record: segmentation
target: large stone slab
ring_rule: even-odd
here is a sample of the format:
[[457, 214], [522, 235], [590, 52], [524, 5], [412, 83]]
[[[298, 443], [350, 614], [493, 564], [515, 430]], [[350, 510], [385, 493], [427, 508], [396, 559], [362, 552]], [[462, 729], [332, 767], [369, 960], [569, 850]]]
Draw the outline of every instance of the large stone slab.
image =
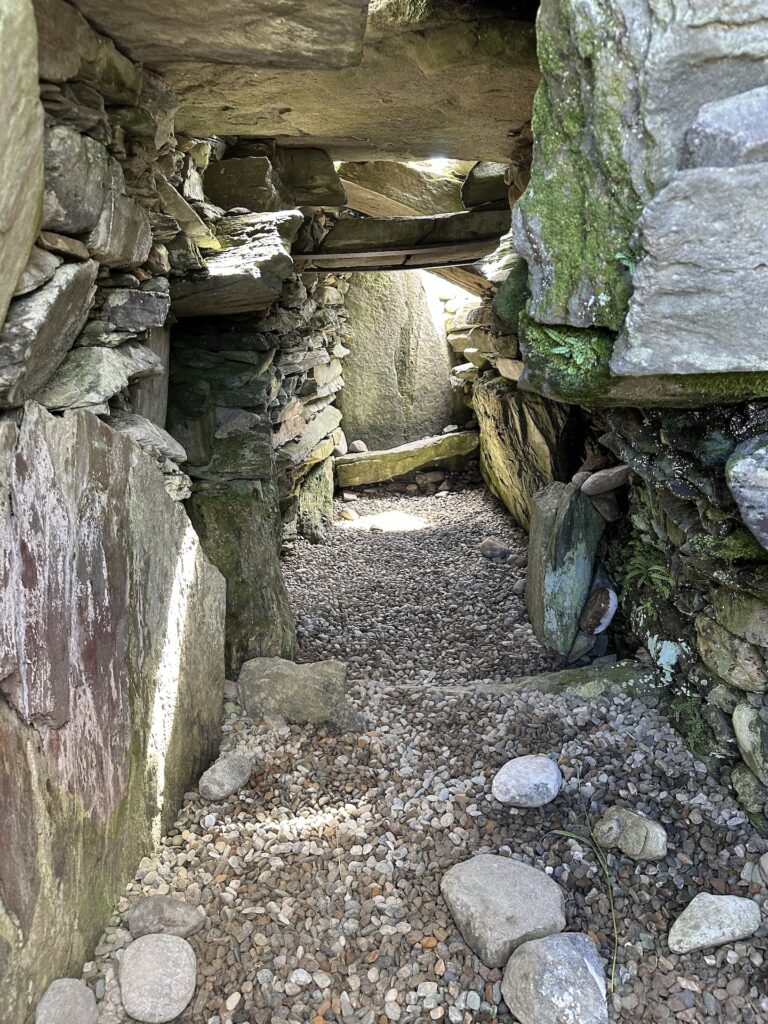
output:
[[303, 217], [297, 210], [273, 214], [257, 214], [227, 218], [218, 225], [226, 234], [228, 247], [208, 258], [206, 270], [174, 281], [171, 290], [173, 312], [179, 317], [211, 315], [225, 315], [264, 309], [280, 295], [284, 281], [293, 273], [290, 245], [303, 222]]
[[367, 273], [353, 275], [346, 297], [346, 307], [349, 313], [349, 352], [344, 361], [344, 388], [336, 401], [343, 414], [344, 429], [350, 439], [362, 439], [372, 449], [390, 448], [441, 432], [446, 425], [456, 421], [458, 410], [449, 381], [452, 359], [440, 318], [430, 307], [420, 271], [398, 273]]
[[765, 370], [765, 351], [761, 340], [768, 327], [768, 268], [763, 262], [768, 225], [768, 212], [761, 198], [768, 188], [768, 164], [754, 164], [729, 168], [695, 168], [678, 172], [667, 187], [647, 205], [641, 220], [643, 256], [633, 277], [634, 290], [624, 331], [619, 338], [610, 363], [613, 374], [642, 376], [669, 373], [721, 373]]
[[86, 320], [95, 292], [94, 285], [99, 265], [93, 260], [83, 263], [65, 263], [58, 267], [50, 281], [33, 293], [13, 301], [0, 335], [0, 407], [14, 407], [38, 395], [67, 354]]
[[333, 159], [326, 150], [315, 147], [278, 147], [275, 156], [275, 165], [281, 179], [291, 194], [296, 205], [303, 207], [337, 207], [345, 205], [346, 201], [345, 189], [335, 168]]
[[334, 660], [305, 664], [299, 664], [279, 658], [259, 658], [247, 662], [243, 665], [238, 681], [238, 692], [241, 705], [253, 716], [280, 715], [289, 721], [316, 725], [330, 723], [346, 729], [354, 724], [354, 719], [346, 702], [346, 665]]
[[703, 105], [686, 135], [684, 161], [687, 166], [729, 167], [745, 163], [767, 162], [768, 158], [768, 85]]
[[0, 325], [2, 325], [10, 300], [26, 264], [40, 226], [43, 179], [43, 110], [40, 102], [36, 50], [36, 33], [34, 13], [30, 0], [18, 0], [0, 7], [0, 44], [5, 55], [0, 68], [0, 179], [4, 183], [0, 195]]
[[520, 1024], [609, 1024], [604, 967], [595, 943], [586, 935], [578, 933], [565, 933], [528, 941], [514, 951], [504, 971], [502, 991], [506, 1005]]
[[139, 266], [147, 260], [152, 243], [152, 232], [148, 215], [137, 199], [123, 195], [113, 188], [106, 191], [103, 208], [94, 227], [84, 239], [91, 255], [101, 263], [109, 267], [121, 269], [131, 269]]
[[491, 492], [504, 504], [516, 521], [526, 529], [530, 525], [534, 495], [554, 480], [568, 480], [577, 467], [581, 426], [578, 413], [571, 407], [545, 400], [536, 395], [522, 392], [506, 379], [486, 376], [473, 387], [473, 406], [480, 430], [480, 469]]
[[231, 678], [236, 675], [244, 661], [258, 657], [292, 657], [295, 651], [295, 627], [280, 567], [281, 521], [275, 485], [270, 481], [236, 481], [221, 485], [198, 485], [187, 504], [189, 514], [208, 558], [222, 571], [227, 583], [226, 602], [226, 666]]
[[170, 61], [199, 62], [274, 68], [342, 68], [360, 63], [368, 0], [331, 0], [318, 4], [311, 0], [257, 0], [226, 0], [213, 6], [201, 0], [189, 0], [182, 8], [158, 8], [146, 0], [130, 0], [118, 6], [109, 0], [74, 0], [75, 4], [92, 23], [116, 41], [133, 59], [157, 67]]
[[355, 486], [391, 480], [422, 468], [461, 469], [478, 450], [479, 436], [475, 431], [462, 431], [426, 438], [388, 450], [353, 453], [335, 458], [335, 470], [339, 486]]
[[561, 932], [565, 926], [565, 901], [561, 888], [545, 873], [513, 859], [495, 855], [481, 854], [453, 866], [441, 879], [440, 890], [465, 941], [487, 967], [503, 967], [515, 949], [528, 941]]
[[577, 635], [580, 615], [590, 587], [597, 545], [606, 523], [577, 485], [554, 482], [534, 496], [529, 542], [526, 605], [536, 636], [550, 649], [562, 655], [568, 654]]
[[[199, 60], [188, 64], [188, 53], [163, 69], [166, 80], [183, 102], [176, 120], [179, 130], [192, 135], [211, 134], [272, 137], [283, 143], [326, 148], [338, 159], [446, 157], [474, 161], [481, 155], [488, 159], [507, 160], [531, 114], [532, 98], [538, 79], [534, 25], [529, 21], [499, 17], [499, 10], [453, 0], [428, 6], [387, 1], [371, 5], [361, 66], [343, 70], [273, 71], [214, 62], [217, 58], [199, 54]], [[301, 11], [309, 29], [314, 19], [307, 13], [327, 5], [301, 3]], [[259, 16], [259, 30], [268, 39], [269, 20]], [[301, 52], [304, 32], [290, 42], [294, 52]], [[190, 45], [176, 24], [174, 37]], [[197, 21], [207, 23], [211, 13], [206, 9]]]
[[209, 164], [204, 173], [203, 180], [206, 197], [211, 201], [225, 210], [236, 207], [244, 207], [255, 212], [277, 211], [289, 205], [289, 199], [282, 194], [283, 183], [274, 171], [270, 160], [265, 156], [234, 157]]
[[48, 982], [88, 958], [130, 876], [175, 818], [182, 797], [216, 753], [223, 688], [224, 580], [208, 561], [182, 507], [166, 494], [161, 472], [137, 447], [87, 412], [56, 417], [30, 403], [18, 428], [7, 420], [0, 428], [0, 621], [0, 807], [5, 825], [0, 873], [3, 903], [0, 913], [0, 1016], [10, 1024], [25, 1024]]

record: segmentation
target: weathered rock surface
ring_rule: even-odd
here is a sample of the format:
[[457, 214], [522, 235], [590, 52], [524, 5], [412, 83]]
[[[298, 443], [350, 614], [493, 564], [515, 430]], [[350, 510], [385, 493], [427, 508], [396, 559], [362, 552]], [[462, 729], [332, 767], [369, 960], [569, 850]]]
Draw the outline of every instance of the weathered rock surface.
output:
[[739, 703], [733, 713], [733, 726], [741, 755], [748, 766], [757, 777], [764, 785], [768, 786], [768, 723], [763, 718], [759, 709], [747, 703]]
[[37, 1006], [35, 1014], [35, 1024], [61, 1024], [65, 1021], [72, 1024], [96, 1024], [98, 1017], [98, 1010], [93, 992], [83, 980], [68, 978], [62, 978], [51, 983]]
[[492, 788], [493, 795], [499, 802], [516, 807], [541, 807], [553, 801], [559, 793], [563, 781], [562, 774], [556, 763], [548, 757], [541, 755], [526, 755], [509, 760], [498, 772], [493, 779]]
[[439, 433], [454, 417], [456, 405], [449, 381], [452, 359], [437, 311], [432, 308], [419, 271], [401, 273], [361, 273], [352, 276], [346, 302], [350, 317], [350, 352], [344, 362], [344, 388], [336, 401], [343, 414], [345, 431], [352, 437], [363, 439], [371, 450], [391, 448]]
[[291, 200], [282, 193], [283, 183], [273, 170], [270, 160], [264, 155], [238, 158], [231, 158], [209, 164], [202, 177], [207, 198], [225, 210], [241, 207], [257, 212], [277, 211], [291, 205]]
[[68, 353], [61, 364], [37, 396], [41, 404], [50, 409], [55, 410], [100, 407], [134, 380], [147, 376], [161, 374], [163, 369], [161, 361], [151, 350], [137, 342], [128, 342], [115, 349], [92, 347], [75, 349]]
[[180, 464], [186, 461], [186, 453], [184, 449], [167, 431], [153, 423], [145, 417], [137, 414], [118, 411], [110, 416], [109, 425], [112, 429], [119, 431], [131, 439], [149, 456], [159, 460], [168, 459]]
[[43, 110], [41, 106], [36, 55], [36, 32], [34, 11], [31, 2], [5, 4], [0, 14], [0, 41], [5, 55], [0, 72], [0, 94], [3, 98], [3, 115], [0, 119], [0, 179], [3, 183], [0, 199], [0, 326], [4, 320], [9, 303], [26, 264], [40, 225], [40, 211], [43, 187]]
[[47, 129], [45, 136], [45, 185], [42, 226], [45, 230], [77, 235], [90, 231], [95, 227], [105, 203], [107, 190], [111, 188], [120, 189], [124, 183], [121, 168], [109, 155], [103, 144], [67, 126], [58, 125]]
[[480, 468], [489, 489], [507, 508], [518, 523], [526, 529], [530, 524], [534, 495], [554, 480], [570, 478], [578, 459], [577, 449], [578, 415], [570, 407], [542, 400], [537, 396], [518, 391], [512, 384], [497, 377], [481, 379], [473, 388], [473, 406], [480, 430]]
[[480, 554], [489, 560], [502, 563], [506, 562], [511, 553], [509, 547], [502, 541], [497, 538], [490, 537], [483, 540], [479, 547]]
[[713, 619], [706, 615], [700, 615], [695, 621], [699, 653], [704, 664], [719, 677], [738, 689], [755, 692], [762, 692], [768, 689], [768, 675], [764, 658], [759, 649], [752, 644], [735, 636]]
[[194, 948], [184, 939], [170, 934], [152, 934], [136, 939], [126, 947], [120, 959], [119, 974], [121, 999], [127, 1013], [142, 1024], [163, 1024], [177, 1018], [192, 999], [196, 984], [197, 960]]
[[594, 837], [602, 847], [617, 847], [627, 856], [637, 860], [659, 860], [665, 858], [667, 851], [667, 836], [664, 827], [644, 814], [620, 807], [612, 807], [605, 811], [596, 822], [594, 826]]
[[[702, 105], [764, 85], [765, 37], [759, 22], [745, 16], [738, 6], [726, 10], [707, 5], [692, 19], [683, 0], [676, 0], [664, 15], [645, 2], [576, 3], [571, 0], [545, 0], [539, 10], [537, 25], [543, 82], [537, 98], [532, 184], [517, 205], [513, 219], [517, 251], [530, 263], [531, 316], [546, 323], [621, 328], [631, 292], [632, 237], [641, 207], [670, 181], [684, 151], [685, 135]], [[738, 192], [731, 170], [718, 175], [717, 195], [729, 197], [716, 209], [710, 197], [690, 219], [688, 209], [669, 210], [670, 222], [700, 235], [711, 209], [714, 233], [723, 241], [728, 209], [743, 210], [750, 200]], [[700, 300], [698, 285], [688, 297], [706, 339], [719, 335], [723, 320], [711, 297], [717, 274], [713, 262], [702, 268], [705, 286]], [[732, 331], [722, 358], [718, 342], [704, 351], [682, 316], [673, 322], [711, 368], [737, 354], [732, 341], [740, 332]], [[739, 278], [736, 237], [745, 231], [748, 247], [753, 245], [752, 227], [734, 216], [723, 278], [735, 289]], [[645, 335], [655, 361], [684, 357], [683, 346], [665, 329], [654, 343], [648, 331]], [[753, 284], [744, 294], [760, 295], [763, 271], [757, 263]], [[680, 293], [668, 301], [658, 292], [666, 312], [671, 316]], [[670, 251], [682, 240], [674, 232], [666, 232]], [[649, 329], [654, 311], [650, 305], [644, 311]], [[746, 344], [745, 359], [755, 356], [754, 345]], [[706, 309], [712, 306], [713, 326], [706, 324]], [[724, 304], [740, 318], [730, 301]], [[717, 251], [704, 242], [704, 252]]]
[[768, 87], [764, 86], [704, 104], [686, 134], [684, 160], [685, 166], [727, 167], [748, 163], [759, 163], [768, 161]]
[[140, 266], [147, 260], [152, 243], [152, 233], [148, 215], [138, 200], [121, 194], [113, 189], [108, 189], [105, 195], [104, 203], [95, 226], [84, 239], [91, 256], [108, 267], [128, 269]]
[[461, 196], [463, 204], [467, 209], [489, 203], [506, 203], [508, 199], [508, 187], [505, 182], [505, 174], [508, 164], [482, 160], [476, 163], [469, 172], [461, 188]]
[[[183, 18], [174, 10], [158, 10], [144, 0], [129, 0], [120, 8], [106, 0], [74, 0], [77, 7], [136, 60], [156, 66], [175, 61], [205, 61], [246, 67], [291, 68], [343, 68], [360, 62], [367, 4], [361, 0], [331, 0], [320, 5], [302, 0], [298, 3], [280, 0], [266, 8], [255, 8], [249, 0], [226, 0], [213, 9], [201, 0], [194, 0], [185, 6]], [[205, 23], [206, 30], [203, 34], [194, 27]]]
[[597, 947], [586, 934], [566, 933], [539, 938], [525, 943], [514, 951], [505, 969], [502, 984], [504, 1001], [520, 1024], [608, 1024], [604, 968]]
[[677, 953], [686, 953], [748, 938], [761, 926], [761, 915], [759, 906], [751, 899], [728, 895], [716, 895], [703, 892], [697, 894], [674, 923], [670, 931], [668, 941], [670, 949]]
[[171, 290], [173, 312], [178, 316], [226, 315], [263, 309], [279, 296], [284, 282], [293, 272], [290, 245], [304, 220], [298, 210], [273, 214], [255, 214], [226, 218], [218, 224], [231, 245], [208, 259], [206, 270], [173, 282]]
[[427, 163], [423, 164], [371, 160], [362, 162], [347, 162], [340, 165], [339, 172], [347, 192], [348, 206], [374, 217], [390, 216], [429, 215], [456, 212], [462, 209], [460, 164], [446, 171], [439, 170]]
[[14, 296], [24, 295], [35, 290], [40, 287], [52, 278], [57, 268], [62, 262], [61, 258], [37, 246], [33, 246], [29, 259], [20, 277], [14, 292]]
[[313, 147], [277, 147], [275, 155], [275, 165], [282, 181], [291, 194], [294, 203], [301, 207], [338, 207], [346, 204], [346, 194], [332, 158], [324, 149]]
[[724, 587], [718, 587], [711, 594], [715, 616], [718, 622], [730, 632], [752, 644], [768, 647], [768, 607], [759, 597]]
[[354, 486], [391, 480], [417, 469], [435, 467], [449, 469], [460, 469], [478, 449], [479, 440], [477, 433], [470, 431], [462, 431], [428, 438], [388, 450], [353, 453], [335, 458], [335, 471], [339, 486]]
[[219, 485], [199, 485], [186, 506], [207, 557], [220, 569], [227, 581], [226, 600], [226, 667], [231, 676], [235, 676], [243, 662], [251, 658], [266, 656], [292, 657], [295, 650], [295, 628], [279, 564], [280, 536], [280, 513], [275, 485], [269, 481], [242, 481], [223, 487]]
[[604, 520], [575, 484], [553, 483], [535, 495], [530, 533], [526, 604], [535, 633], [548, 647], [563, 655], [568, 654], [576, 637], [580, 615], [589, 592], [596, 549], [604, 528]]
[[333, 524], [333, 501], [334, 483], [333, 460], [329, 458], [311, 470], [301, 484], [299, 492], [297, 515], [299, 533], [313, 543], [322, 543], [327, 538]]
[[744, 522], [762, 546], [768, 549], [768, 436], [762, 434], [738, 445], [726, 464], [726, 481], [740, 512]]
[[280, 715], [289, 721], [313, 724], [331, 723], [345, 729], [355, 726], [354, 720], [346, 702], [346, 665], [334, 660], [300, 665], [280, 658], [260, 658], [246, 662], [243, 666], [237, 683], [241, 705], [252, 715]]
[[224, 800], [229, 796], [240, 791], [247, 783], [251, 775], [253, 768], [252, 759], [246, 755], [235, 753], [228, 753], [220, 756], [202, 775], [199, 782], [199, 791], [202, 798], [206, 800], [217, 801]]
[[591, 473], [581, 485], [582, 492], [591, 497], [608, 493], [625, 485], [629, 476], [630, 468], [626, 465], [618, 465]]
[[[179, 130], [191, 135], [254, 135], [253, 110], [259, 110], [258, 135], [329, 149], [337, 160], [366, 160], [379, 157], [409, 159], [436, 155], [474, 161], [480, 153], [489, 159], [508, 160], [515, 138], [530, 119], [533, 93], [538, 81], [534, 27], [531, 22], [501, 18], [496, 11], [483, 11], [451, 1], [428, 11], [390, 2], [370, 6], [361, 65], [343, 70], [271, 71], [229, 63], [216, 63], [203, 53], [195, 63], [188, 63], [188, 50], [180, 61], [163, 67], [166, 81], [182, 101], [176, 120]], [[307, 18], [309, 5], [301, 4], [301, 18]], [[173, 19], [175, 40], [180, 38], [177, 19]], [[294, 52], [300, 49], [294, 36], [290, 45]], [[257, 31], [261, 36], [263, 19], [259, 17]], [[499, 95], [507, 97], [501, 112]]]
[[131, 935], [135, 939], [148, 934], [162, 933], [176, 935], [182, 938], [186, 938], [200, 930], [205, 922], [205, 914], [191, 904], [183, 900], [169, 896], [156, 895], [140, 901], [132, 911], [128, 920], [128, 924]]
[[[30, 403], [18, 428], [7, 420], [0, 428], [0, 676], [4, 681], [0, 712], [0, 800], [7, 812], [0, 880], [12, 948], [0, 957], [0, 986], [5, 1020], [22, 1021], [49, 981], [75, 960], [85, 962], [116, 898], [140, 861], [174, 820], [181, 798], [215, 754], [219, 735], [223, 680], [224, 580], [207, 560], [182, 507], [166, 494], [161, 473], [138, 448], [87, 412], [54, 417]], [[50, 780], [35, 800], [33, 794], [39, 778]]]
[[768, 326], [768, 311], [762, 297], [768, 285], [768, 269], [761, 264], [768, 219], [761, 197], [768, 186], [768, 163], [728, 168], [695, 168], [678, 172], [671, 181], [646, 207], [641, 220], [643, 256], [633, 277], [633, 295], [624, 330], [617, 343], [610, 363], [613, 374], [641, 376], [660, 374], [735, 372], [764, 370], [764, 352], [759, 339]]
[[98, 265], [95, 261], [77, 264], [67, 263], [59, 266], [50, 281], [36, 291], [13, 301], [0, 334], [0, 407], [12, 407], [38, 395], [43, 387], [62, 362], [86, 320], [93, 297]]
[[100, 316], [111, 323], [116, 329], [123, 331], [141, 332], [153, 327], [161, 327], [165, 322], [170, 306], [170, 297], [167, 291], [150, 291], [133, 289], [113, 288], [109, 292], [100, 310]]
[[562, 931], [565, 927], [564, 898], [561, 888], [545, 873], [513, 859], [483, 853], [455, 865], [444, 875], [440, 885], [441, 892], [464, 939], [487, 967], [503, 967], [512, 952], [523, 943]]

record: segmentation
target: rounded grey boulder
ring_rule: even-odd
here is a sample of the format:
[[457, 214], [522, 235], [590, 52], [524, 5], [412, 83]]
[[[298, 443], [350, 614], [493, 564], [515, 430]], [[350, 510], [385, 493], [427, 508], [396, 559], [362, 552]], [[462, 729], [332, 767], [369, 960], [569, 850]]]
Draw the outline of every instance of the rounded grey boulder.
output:
[[97, 1024], [98, 1012], [94, 994], [84, 981], [70, 978], [54, 980], [50, 985], [36, 1007], [35, 1024]]
[[132, 911], [128, 920], [128, 926], [133, 939], [138, 938], [144, 935], [157, 933], [170, 934], [185, 938], [197, 932], [203, 927], [205, 916], [195, 907], [181, 899], [160, 895], [156, 895], [141, 901]]
[[620, 807], [612, 807], [605, 811], [596, 822], [594, 828], [594, 837], [600, 845], [607, 848], [618, 847], [626, 856], [638, 860], [659, 860], [665, 858], [667, 851], [667, 833], [662, 825], [643, 814]]
[[164, 1024], [179, 1016], [191, 1000], [195, 992], [197, 965], [196, 955], [189, 942], [177, 936], [155, 933], [138, 938], [123, 950], [119, 967], [119, 979], [123, 1006], [130, 1016], [143, 1024]]
[[685, 953], [731, 942], [750, 937], [761, 925], [761, 912], [757, 904], [751, 899], [729, 895], [715, 895], [708, 893], [700, 893], [695, 896], [672, 926], [668, 939], [669, 949], [677, 953]]
[[527, 755], [509, 760], [497, 773], [492, 782], [493, 797], [502, 803], [517, 807], [527, 808], [544, 806], [556, 798], [562, 785], [563, 779], [559, 767], [548, 757], [541, 755]]
[[596, 946], [586, 935], [575, 933], [553, 935], [527, 942], [514, 951], [507, 964], [502, 981], [502, 993], [507, 1006], [520, 1024], [608, 1024], [604, 969]]
[[222, 800], [243, 788], [248, 781], [252, 772], [252, 759], [247, 755], [235, 753], [221, 755], [202, 775], [199, 782], [199, 792], [204, 799], [215, 801]]
[[562, 931], [566, 924], [563, 892], [557, 884], [544, 872], [512, 859], [490, 854], [481, 854], [450, 868], [441, 881], [441, 891], [456, 924], [466, 942], [487, 967], [503, 967], [514, 949], [524, 942]]

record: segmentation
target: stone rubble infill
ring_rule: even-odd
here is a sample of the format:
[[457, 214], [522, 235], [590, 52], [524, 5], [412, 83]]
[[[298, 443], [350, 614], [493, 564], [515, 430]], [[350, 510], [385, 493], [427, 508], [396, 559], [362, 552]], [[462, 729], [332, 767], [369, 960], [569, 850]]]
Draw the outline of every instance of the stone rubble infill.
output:
[[[484, 537], [495, 534], [522, 551], [525, 543], [488, 496], [473, 492], [444, 498], [360, 499], [361, 520], [384, 513], [423, 518], [431, 528], [398, 534], [358, 532], [337, 526], [328, 547], [298, 543], [299, 556], [286, 563], [291, 600], [305, 617], [301, 656], [306, 662], [350, 655], [350, 705], [369, 722], [362, 735], [251, 718], [228, 697], [223, 750], [254, 756], [254, 771], [246, 788], [222, 802], [208, 802], [192, 791], [156, 855], [143, 861], [83, 975], [99, 997], [100, 1024], [128, 1024], [120, 998], [118, 964], [132, 938], [126, 925], [135, 906], [151, 895], [173, 895], [205, 910], [204, 928], [187, 939], [198, 955], [197, 991], [178, 1020], [183, 1024], [380, 1024], [437, 1020], [468, 1024], [512, 1021], [502, 997], [502, 969], [486, 967], [468, 948], [439, 893], [440, 883], [452, 866], [487, 853], [544, 871], [564, 893], [567, 933], [580, 932], [593, 941], [608, 975], [613, 943], [609, 901], [600, 869], [588, 844], [555, 835], [555, 828], [586, 834], [586, 814], [596, 820], [608, 807], [625, 806], [664, 825], [669, 849], [662, 861], [638, 863], [608, 850], [620, 937], [615, 993], [607, 996], [612, 1024], [761, 1024], [768, 1010], [764, 986], [768, 941], [765, 919], [751, 938], [681, 956], [668, 948], [669, 928], [701, 890], [744, 897], [765, 909], [768, 888], [753, 880], [768, 843], [756, 836], [725, 787], [714, 780], [652, 705], [627, 695], [595, 697], [472, 687], [446, 692], [445, 683], [476, 678], [487, 667], [504, 679], [515, 662], [499, 638], [509, 636], [498, 601], [500, 578], [513, 580], [519, 571], [488, 562], [476, 550]], [[532, 810], [499, 804], [491, 792], [493, 776], [513, 757], [557, 751], [564, 784], [554, 802]], [[399, 640], [380, 626], [389, 611], [403, 634], [399, 645], [414, 653], [386, 673], [376, 667], [380, 651], [396, 658]], [[490, 627], [483, 640], [451, 649], [447, 637], [461, 635], [477, 613]], [[532, 642], [519, 641], [513, 656], [533, 672], [551, 665]], [[434, 622], [449, 651], [442, 666], [429, 644], [416, 649]]]

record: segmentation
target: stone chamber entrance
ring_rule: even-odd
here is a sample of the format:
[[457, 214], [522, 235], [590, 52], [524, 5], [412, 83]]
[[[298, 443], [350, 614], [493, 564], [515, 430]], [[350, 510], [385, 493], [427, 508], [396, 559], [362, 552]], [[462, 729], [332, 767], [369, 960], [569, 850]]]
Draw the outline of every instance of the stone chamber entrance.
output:
[[768, 1020], [768, 378], [765, 295], [768, 24], [753, 3], [645, 5], [451, 0], [229, 0], [158, 7], [141, 0], [15, 0], [0, 6], [4, 50], [0, 217], [0, 883], [0, 1020], [5, 1024], [268, 1024], [744, 1022]]

